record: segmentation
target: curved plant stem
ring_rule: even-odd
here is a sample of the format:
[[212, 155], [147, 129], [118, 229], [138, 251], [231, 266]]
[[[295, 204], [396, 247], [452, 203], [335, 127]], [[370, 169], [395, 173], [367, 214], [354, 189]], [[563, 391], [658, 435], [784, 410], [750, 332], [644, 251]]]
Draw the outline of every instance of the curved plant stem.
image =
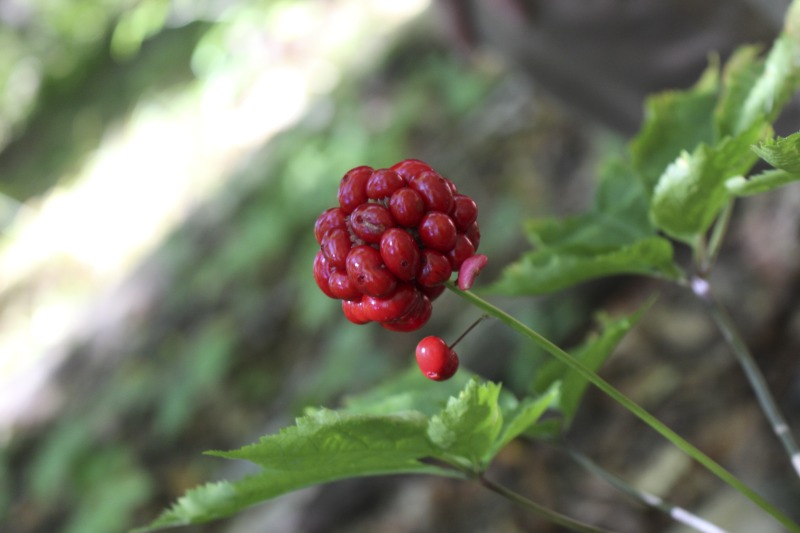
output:
[[715, 297], [707, 280], [697, 277], [692, 282], [692, 291], [699, 299], [705, 303], [713, 319], [746, 375], [765, 415], [769, 421], [774, 432], [782, 444], [799, 478], [800, 476], [800, 448], [795, 440], [787, 423], [776, 403], [763, 376], [747, 346], [741, 337], [737, 328], [723, 306]]
[[482, 310], [528, 338], [557, 359], [575, 371], [656, 431], [723, 481], [749, 499], [790, 531], [800, 533], [800, 526], [744, 483], [693, 445], [687, 441], [579, 361], [550, 341], [512, 316], [471, 292], [459, 290], [451, 281], [447, 283], [449, 289]]
[[579, 464], [617, 489], [640, 503], [664, 513], [674, 520], [702, 533], [728, 533], [723, 529], [678, 506], [674, 506], [656, 495], [637, 489], [622, 479], [607, 471], [584, 454], [564, 443], [563, 448]]
[[592, 533], [610, 533], [608, 530], [592, 526], [568, 517], [540, 505], [530, 500], [508, 488], [498, 484], [482, 476], [478, 476], [478, 480], [482, 486], [514, 502], [527, 508], [543, 518], [555, 524], [565, 527], [574, 531]]

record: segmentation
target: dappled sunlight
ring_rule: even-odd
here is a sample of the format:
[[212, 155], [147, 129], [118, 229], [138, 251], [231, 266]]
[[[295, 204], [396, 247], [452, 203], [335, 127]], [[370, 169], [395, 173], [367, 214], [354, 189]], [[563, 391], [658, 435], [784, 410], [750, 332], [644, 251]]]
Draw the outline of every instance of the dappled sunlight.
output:
[[[0, 432], [8, 437], [11, 426], [24, 420], [42, 398], [41, 386], [65, 352], [57, 348], [83, 320], [91, 301], [114, 286], [196, 207], [226, 184], [226, 178], [244, 156], [302, 117], [312, 100], [334, 89], [344, 74], [377, 58], [393, 30], [428, 6], [426, 1], [402, 2], [340, 0], [333, 2], [282, 2], [266, 9], [237, 4], [224, 11], [196, 48], [192, 64], [197, 80], [163, 94], [146, 94], [126, 120], [106, 125], [102, 143], [74, 174], [42, 196], [19, 207], [0, 247], [0, 390]], [[112, 39], [113, 53], [120, 61], [130, 61], [145, 39], [171, 20], [149, 3], [151, 10], [123, 18]], [[29, 59], [19, 63], [14, 75], [13, 95], [36, 87]], [[179, 15], [188, 19], [185, 5]]]

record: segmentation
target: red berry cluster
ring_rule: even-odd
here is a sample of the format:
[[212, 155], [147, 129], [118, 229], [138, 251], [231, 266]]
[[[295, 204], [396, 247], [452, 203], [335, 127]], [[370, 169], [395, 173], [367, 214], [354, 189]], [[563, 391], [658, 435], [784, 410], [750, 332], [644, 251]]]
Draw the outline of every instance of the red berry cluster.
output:
[[375, 170], [366, 166], [354, 168], [344, 175], [338, 190], [339, 206], [324, 211], [316, 221], [315, 234], [321, 248], [314, 260], [314, 277], [321, 290], [329, 297], [342, 300], [343, 313], [352, 323], [363, 324], [373, 321], [394, 331], [413, 331], [423, 326], [431, 316], [431, 302], [443, 292], [444, 284], [461, 265], [475, 254], [480, 240], [477, 205], [469, 196], [459, 193], [452, 181], [443, 177], [422, 161], [408, 158], [387, 169]]

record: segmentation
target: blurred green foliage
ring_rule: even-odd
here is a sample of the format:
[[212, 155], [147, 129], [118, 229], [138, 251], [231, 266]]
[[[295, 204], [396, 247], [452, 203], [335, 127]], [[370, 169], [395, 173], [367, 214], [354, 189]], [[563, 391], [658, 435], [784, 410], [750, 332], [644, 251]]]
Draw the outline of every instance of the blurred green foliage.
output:
[[[310, 267], [316, 244], [311, 229], [317, 215], [333, 203], [340, 175], [355, 165], [385, 166], [429, 149], [429, 139], [445, 137], [462, 126], [463, 117], [482, 105], [499, 81], [496, 72], [469, 69], [444, 52], [422, 26], [396, 45], [382, 64], [347, 76], [335, 92], [318, 98], [302, 121], [247, 157], [210, 199], [164, 241], [130, 281], [152, 296], [145, 312], [127, 318], [121, 345], [102, 346], [102, 357], [93, 363], [91, 342], [71, 347], [75, 361], [61, 371], [58, 385], [65, 400], [53, 422], [15, 434], [0, 455], [0, 522], [4, 531], [60, 530], [78, 533], [115, 532], [147, 521], [179, 493], [214, 474], [218, 462], [198, 455], [205, 448], [230, 448], [247, 441], [267, 422], [297, 414], [302, 406], [332, 404], [345, 393], [359, 392], [406, 365], [413, 341], [375, 328], [346, 327], [337, 304], [324, 297], [310, 281]], [[241, 24], [274, 14], [279, 7], [303, 2], [241, 4], [238, 17], [223, 18], [204, 3], [170, 3], [160, 0], [69, 3], [45, 0], [13, 5], [20, 10], [18, 24], [0, 27], [6, 61], [0, 68], [0, 87], [5, 87], [0, 108], [0, 192], [21, 200], [40, 195], [74, 172], [115, 121], [123, 120], [137, 103], [193, 90], [188, 82], [224, 58], [212, 58], [208, 40], [224, 39]], [[519, 207], [497, 197], [498, 216], [486, 221], [486, 228], [507, 228]], [[16, 77], [31, 64], [38, 89], [24, 96]], [[500, 249], [516, 235], [502, 230], [488, 246]], [[473, 183], [480, 188], [493, 188], [495, 183]]]

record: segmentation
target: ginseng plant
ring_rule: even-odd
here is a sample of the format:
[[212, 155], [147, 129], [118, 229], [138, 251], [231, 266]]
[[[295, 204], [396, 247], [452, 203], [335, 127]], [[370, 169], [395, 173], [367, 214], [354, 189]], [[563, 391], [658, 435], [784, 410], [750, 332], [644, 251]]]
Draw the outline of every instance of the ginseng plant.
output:
[[[644, 126], [622, 154], [613, 154], [600, 166], [594, 206], [590, 211], [567, 219], [528, 220], [524, 225], [533, 247], [505, 269], [499, 279], [479, 290], [470, 290], [487, 257], [479, 253], [478, 205], [452, 181], [418, 159], [407, 159], [387, 168], [354, 167], [341, 180], [336, 205], [319, 216], [313, 229], [320, 248], [313, 265], [313, 279], [326, 295], [339, 301], [351, 327], [381, 327], [410, 336], [430, 320], [434, 301], [447, 289], [481, 311], [479, 321], [491, 316], [541, 347], [554, 361], [537, 393], [520, 397], [460, 367], [454, 345], [432, 335], [420, 340], [415, 354], [419, 367], [348, 400], [338, 409], [308, 408], [295, 424], [238, 450], [207, 452], [212, 456], [252, 461], [261, 470], [237, 481], [211, 483], [192, 489], [142, 531], [210, 521], [304, 487], [352, 477], [415, 473], [474, 481], [553, 522], [578, 532], [604, 530], [555, 512], [488, 478], [486, 473], [495, 456], [515, 438], [545, 439], [559, 446], [589, 384], [595, 386], [789, 531], [800, 532], [798, 522], [596, 374], [599, 368], [647, 310], [605, 321], [602, 331], [569, 353], [478, 294], [533, 295], [561, 290], [590, 279], [621, 274], [653, 277], [686, 288], [706, 305], [725, 342], [750, 381], [758, 403], [787, 454], [787, 464], [800, 476], [800, 450], [743, 338], [713, 290], [712, 274], [736, 199], [767, 192], [800, 180], [800, 132], [777, 138], [771, 126], [797, 88], [800, 77], [800, 0], [791, 3], [783, 30], [765, 55], [752, 45], [738, 49], [721, 67], [715, 60], [691, 89], [657, 94], [647, 100]], [[566, 450], [576, 461], [635, 499], [699, 531], [718, 532], [724, 530], [694, 514], [637, 489], [570, 448]], [[680, 265], [673, 256], [676, 244], [687, 245], [693, 256], [689, 265]], [[753, 172], [760, 158], [770, 169]]]

